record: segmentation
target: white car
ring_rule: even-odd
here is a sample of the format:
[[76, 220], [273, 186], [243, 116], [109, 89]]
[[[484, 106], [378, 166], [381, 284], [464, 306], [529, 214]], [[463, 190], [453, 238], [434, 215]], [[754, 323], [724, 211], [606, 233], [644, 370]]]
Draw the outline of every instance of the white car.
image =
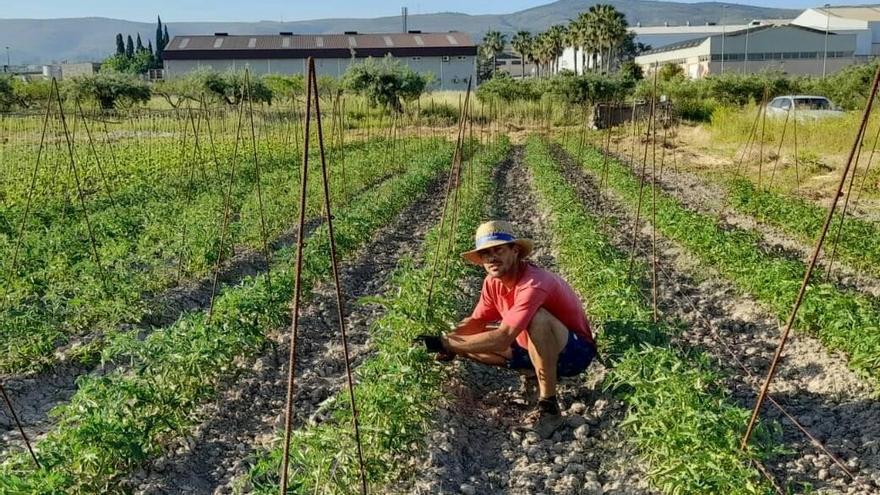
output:
[[787, 95], [777, 97], [770, 101], [767, 108], [767, 116], [784, 117], [794, 108], [791, 117], [802, 119], [817, 119], [841, 116], [846, 113], [836, 108], [827, 98], [822, 96], [800, 95]]

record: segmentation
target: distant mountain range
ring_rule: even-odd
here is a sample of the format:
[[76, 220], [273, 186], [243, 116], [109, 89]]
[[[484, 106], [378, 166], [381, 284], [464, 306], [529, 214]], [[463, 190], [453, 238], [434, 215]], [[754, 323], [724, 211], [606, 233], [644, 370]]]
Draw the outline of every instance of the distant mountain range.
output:
[[[96, 17], [58, 19], [0, 19], [0, 47], [10, 46], [13, 64], [71, 61], [99, 61], [115, 51], [115, 33], [135, 35], [139, 32], [145, 45], [154, 36], [155, 24]], [[408, 28], [429, 31], [459, 30], [470, 33], [477, 42], [490, 29], [510, 33], [522, 30], [539, 32], [554, 24], [564, 23], [597, 2], [585, 0], [559, 0], [552, 3], [508, 14], [486, 15], [472, 15], [450, 12], [409, 16]], [[802, 11], [715, 2], [687, 3], [641, 0], [602, 0], [623, 12], [631, 26], [641, 22], [641, 26], [662, 25], [667, 22], [672, 25], [716, 23], [740, 24], [753, 19], [793, 18]], [[348, 31], [369, 32], [395, 32], [402, 29], [401, 17], [395, 16], [369, 19], [343, 18], [288, 22], [263, 21], [257, 22], [168, 22], [169, 34], [211, 34], [215, 32], [227, 32], [231, 34], [270, 34], [285, 31], [316, 34]], [[173, 18], [173, 12], [157, 12], [167, 18]]]

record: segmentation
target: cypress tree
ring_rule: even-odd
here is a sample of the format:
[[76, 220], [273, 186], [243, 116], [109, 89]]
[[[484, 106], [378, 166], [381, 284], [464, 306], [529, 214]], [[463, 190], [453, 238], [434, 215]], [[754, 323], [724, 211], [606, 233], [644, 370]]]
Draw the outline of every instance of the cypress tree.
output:
[[157, 26], [155, 36], [156, 41], [157, 39], [156, 48], [156, 54], [157, 58], [161, 59], [165, 46], [164, 40], [163, 27], [161, 17], [157, 16]]
[[124, 55], [125, 53], [125, 46], [122, 34], [118, 33], [116, 36], [116, 54], [119, 55]]
[[141, 52], [145, 49], [141, 38], [139, 33], [138, 32], [136, 39], [136, 52]]
[[153, 45], [151, 40], [149, 40], [148, 43], [148, 50], [151, 55], [155, 54], [154, 53]]
[[170, 41], [170, 38], [168, 32], [167, 23], [164, 27], [163, 46], [163, 51], [167, 46]]
[[128, 59], [133, 58], [134, 54], [134, 42], [131, 36], [129, 34], [127, 37], [125, 49], [125, 55]]

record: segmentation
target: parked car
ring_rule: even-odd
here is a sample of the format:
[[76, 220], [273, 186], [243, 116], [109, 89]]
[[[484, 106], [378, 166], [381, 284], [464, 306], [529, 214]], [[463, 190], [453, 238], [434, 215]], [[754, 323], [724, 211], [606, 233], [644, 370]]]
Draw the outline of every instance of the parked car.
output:
[[784, 117], [794, 108], [792, 117], [800, 119], [817, 119], [841, 116], [846, 113], [834, 106], [828, 98], [822, 96], [802, 95], [787, 95], [777, 97], [770, 101], [767, 108], [767, 116]]

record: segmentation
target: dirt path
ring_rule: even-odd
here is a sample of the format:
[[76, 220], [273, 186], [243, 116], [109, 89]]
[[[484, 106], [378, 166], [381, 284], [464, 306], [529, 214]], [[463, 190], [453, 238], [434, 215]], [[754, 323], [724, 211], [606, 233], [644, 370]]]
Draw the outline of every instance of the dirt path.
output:
[[[796, 492], [802, 492], [806, 484], [811, 484], [821, 493], [874, 494], [880, 490], [880, 403], [874, 400], [872, 388], [849, 370], [843, 356], [828, 354], [816, 339], [798, 333], [790, 341], [770, 393], [834, 454], [842, 458], [856, 475], [851, 479], [825, 455], [818, 452], [800, 432], [774, 409], [764, 408], [763, 417], [777, 419], [782, 427], [782, 443], [792, 453], [774, 458], [767, 464], [778, 480], [793, 487]], [[764, 377], [779, 336], [778, 322], [762, 306], [749, 297], [738, 294], [732, 285], [711, 270], [702, 266], [680, 246], [661, 238], [658, 243], [659, 272], [658, 279], [659, 306], [665, 318], [685, 322], [686, 330], [675, 339], [680, 346], [705, 350], [728, 375], [728, 386], [736, 401], [747, 409], [754, 405], [756, 385], [734, 361], [732, 355], [743, 361], [746, 368], [757, 377]], [[567, 154], [556, 147], [555, 155], [563, 167], [565, 176], [578, 190], [585, 204], [594, 211], [607, 211], [616, 224], [610, 231], [615, 244], [626, 252], [631, 244], [632, 218], [611, 193], [600, 194], [593, 177], [576, 165]], [[645, 221], [637, 239], [641, 256], [651, 251], [651, 227]]]
[[[224, 382], [216, 400], [201, 410], [202, 422], [191, 435], [173, 445], [169, 452], [132, 476], [127, 483], [136, 494], [188, 493], [223, 494], [232, 492], [235, 479], [247, 472], [249, 455], [261, 447], [268, 447], [283, 419], [289, 347], [287, 329], [282, 329], [273, 336], [273, 347], [253, 362], [246, 365], [243, 373]], [[389, 278], [401, 258], [415, 254], [429, 228], [438, 220], [442, 202], [441, 185], [439, 179], [427, 193], [404, 210], [394, 222], [381, 229], [355, 259], [341, 267], [340, 276], [347, 308], [346, 321], [349, 331], [350, 352], [355, 368], [370, 354], [369, 326], [380, 314], [380, 306], [357, 304], [357, 298], [379, 294], [391, 288]], [[314, 288], [310, 302], [303, 310], [298, 343], [297, 384], [294, 425], [322, 421], [321, 406], [345, 384], [345, 371], [336, 320], [336, 305], [334, 287], [329, 283]]]
[[[567, 379], [560, 383], [559, 396], [567, 423], [548, 440], [542, 440], [533, 432], [523, 433], [513, 430], [532, 407], [523, 394], [519, 375], [514, 372], [457, 360], [451, 366], [445, 392], [448, 398], [435, 415], [424, 458], [413, 460], [412, 470], [418, 473], [418, 479], [408, 481], [394, 489], [395, 493], [531, 494], [538, 493], [574, 494], [619, 494], [650, 493], [644, 486], [644, 476], [629, 446], [622, 437], [619, 425], [624, 413], [622, 403], [600, 389], [606, 371], [597, 361], [592, 364], [586, 378]], [[558, 267], [550, 247], [546, 221], [537, 211], [529, 175], [523, 163], [523, 148], [517, 146], [510, 157], [497, 169], [495, 181], [501, 193], [493, 216], [509, 219], [522, 230], [523, 234], [538, 241], [532, 258], [535, 263], [552, 271]], [[481, 280], [473, 280], [470, 285], [474, 301], [478, 296]]]

